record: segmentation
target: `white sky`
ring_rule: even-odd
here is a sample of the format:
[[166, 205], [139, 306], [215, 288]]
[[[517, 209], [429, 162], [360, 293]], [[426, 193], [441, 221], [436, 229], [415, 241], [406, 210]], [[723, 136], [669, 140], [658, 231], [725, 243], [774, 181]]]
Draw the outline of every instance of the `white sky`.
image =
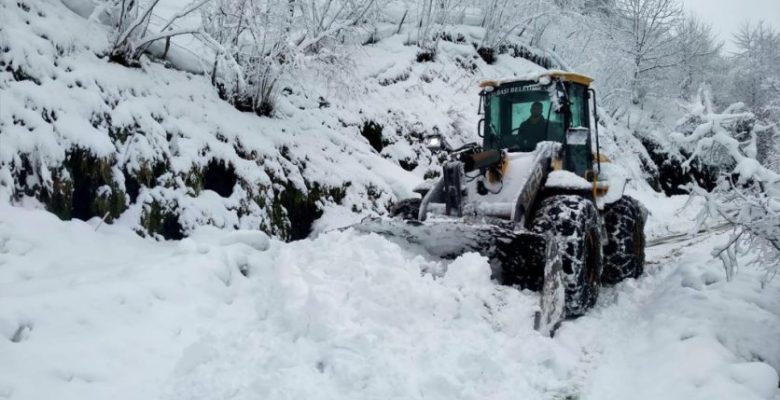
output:
[[731, 42], [732, 36], [742, 22], [748, 20], [755, 22], [762, 19], [780, 32], [780, 0], [683, 0], [687, 9], [694, 12], [704, 20], [712, 24], [713, 30], [725, 44], [725, 50], [732, 50], [733, 46]]

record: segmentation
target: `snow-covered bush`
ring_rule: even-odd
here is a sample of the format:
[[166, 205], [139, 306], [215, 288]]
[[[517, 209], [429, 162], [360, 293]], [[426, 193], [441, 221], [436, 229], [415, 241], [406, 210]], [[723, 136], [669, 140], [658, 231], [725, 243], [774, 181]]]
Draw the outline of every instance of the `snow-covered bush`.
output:
[[780, 272], [780, 179], [776, 176], [769, 183], [756, 180], [749, 181], [739, 180], [735, 181], [724, 178], [716, 190], [712, 192], [697, 190], [697, 194], [707, 199], [707, 212], [709, 216], [723, 219], [733, 226], [733, 231], [727, 242], [715, 248], [712, 253], [722, 260], [728, 279], [732, 278], [738, 268], [738, 256], [750, 251], [755, 256], [751, 263], [765, 269], [765, 283]]
[[212, 72], [212, 81], [219, 91], [221, 97], [235, 105], [241, 111], [255, 111], [258, 115], [267, 116], [272, 115], [280, 88], [279, 82], [289, 71], [306, 63], [308, 59], [318, 59], [344, 66], [346, 54], [337, 52], [334, 48], [342, 44], [336, 39], [366, 23], [366, 19], [375, 8], [375, 0], [348, 1], [344, 0], [317, 0], [297, 1], [275, 0], [216, 0], [202, 11], [203, 25], [220, 49], [215, 56]]
[[716, 187], [709, 192], [699, 187], [693, 187], [694, 195], [701, 196], [708, 201], [698, 220], [702, 223], [709, 218], [726, 221], [734, 229], [728, 241], [714, 250], [713, 254], [722, 260], [728, 279], [732, 278], [738, 267], [737, 255], [749, 250], [758, 255], [752, 262], [766, 269], [768, 280], [780, 271], [780, 175], [762, 165], [756, 158], [755, 116], [751, 112], [741, 111], [745, 105], [735, 104], [718, 113], [714, 110], [707, 91], [702, 90], [698, 112], [698, 124], [690, 134], [673, 134], [672, 139], [693, 149], [687, 164], [696, 159], [718, 164], [722, 169]]
[[270, 115], [273, 109], [273, 102], [276, 92], [276, 83], [292, 62], [288, 39], [289, 32], [292, 28], [288, 17], [291, 12], [286, 2], [280, 1], [263, 2], [251, 0], [218, 0], [204, 10], [203, 17], [205, 29], [223, 49], [215, 57], [211, 80], [217, 88], [222, 98], [230, 102], [240, 110], [256, 112], [261, 115]]
[[543, 2], [523, 0], [483, 0], [481, 3], [482, 13], [481, 26], [485, 29], [485, 33], [478, 46], [484, 59], [486, 51], [498, 51], [501, 46], [512, 42], [513, 37], [527, 36], [529, 46], [535, 46], [548, 25], [552, 23], [551, 17], [557, 10], [555, 5], [551, 2]]
[[190, 27], [180, 28], [175, 25], [176, 21], [196, 11], [211, 0], [195, 0], [166, 20], [158, 31], [150, 33], [150, 22], [161, 0], [153, 0], [149, 2], [143, 2], [139, 0], [100, 0], [91, 13], [90, 20], [94, 21], [99, 20], [111, 26], [113, 30], [112, 45], [109, 56], [112, 61], [129, 66], [138, 66], [141, 55], [145, 53], [151, 44], [161, 40], [165, 41], [164, 57], [170, 47], [170, 39], [175, 36], [191, 34], [192, 35], [202, 35], [202, 30], [198, 27]]

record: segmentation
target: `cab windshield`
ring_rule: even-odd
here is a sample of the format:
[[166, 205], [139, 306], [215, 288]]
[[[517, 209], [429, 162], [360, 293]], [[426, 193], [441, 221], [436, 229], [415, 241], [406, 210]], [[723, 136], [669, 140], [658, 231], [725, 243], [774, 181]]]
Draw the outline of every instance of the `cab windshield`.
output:
[[548, 86], [544, 86], [527, 82], [528, 83], [498, 88], [486, 96], [486, 121], [484, 142], [483, 147], [490, 149], [501, 149], [506, 148], [510, 150], [526, 152], [534, 150], [537, 144], [542, 141], [551, 141], [564, 142], [564, 131], [562, 114], [555, 112], [551, 99], [551, 93]]

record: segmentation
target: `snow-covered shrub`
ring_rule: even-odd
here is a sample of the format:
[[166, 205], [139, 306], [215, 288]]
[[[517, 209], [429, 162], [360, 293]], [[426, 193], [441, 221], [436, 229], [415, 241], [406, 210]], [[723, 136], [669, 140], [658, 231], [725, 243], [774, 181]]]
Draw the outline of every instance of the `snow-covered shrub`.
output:
[[444, 37], [446, 28], [450, 26], [462, 23], [467, 9], [469, 5], [467, 1], [461, 0], [418, 0], [416, 3], [416, 40], [413, 41], [420, 49], [417, 55], [417, 62], [430, 62], [435, 58], [438, 42]]
[[181, 10], [173, 14], [162, 26], [157, 32], [150, 32], [150, 22], [154, 12], [161, 0], [153, 0], [149, 2], [143, 2], [139, 0], [99, 0], [90, 17], [92, 21], [99, 20], [111, 26], [113, 30], [112, 45], [109, 56], [110, 60], [128, 66], [138, 66], [140, 57], [149, 47], [153, 43], [161, 40], [165, 41], [164, 56], [170, 47], [170, 39], [175, 36], [191, 34], [196, 35], [203, 34], [199, 27], [192, 28], [188, 27], [180, 28], [175, 25], [176, 21], [194, 12], [211, 0], [195, 0]]
[[[734, 227], [729, 240], [713, 250], [713, 255], [720, 258], [726, 271], [727, 278], [731, 279], [738, 269], [738, 256], [749, 251], [756, 256], [750, 263], [766, 270], [765, 283], [780, 272], [780, 178], [776, 175], [767, 182], [756, 179], [756, 175], [764, 175], [756, 169], [749, 180], [730, 180], [724, 177], [716, 190], [712, 192], [697, 190], [697, 194], [707, 199], [707, 216], [724, 219]], [[749, 171], [742, 171], [743, 175]]]
[[[756, 149], [754, 127], [756, 123], [754, 114], [750, 112], [740, 103], [733, 104], [725, 109], [720, 114], [715, 112], [709, 89], [705, 86], [701, 90], [690, 107], [687, 115], [678, 122], [677, 131], [670, 136], [671, 141], [678, 144], [691, 154], [685, 163], [686, 167], [696, 159], [707, 165], [726, 170], [732, 170], [738, 162], [730, 146], [737, 146], [736, 150], [748, 157], [756, 158]], [[713, 140], [715, 136], [728, 138], [734, 141], [726, 145], [722, 140]]]
[[[530, 38], [528, 44], [534, 46], [549, 23], [549, 17], [556, 11], [555, 5], [550, 2], [543, 2], [523, 0], [484, 0], [479, 3], [482, 13], [481, 26], [485, 29], [485, 33], [477, 47], [483, 59], [490, 63], [492, 52], [499, 51], [500, 47], [513, 42], [513, 37], [526, 35]], [[540, 25], [535, 30], [536, 25]]]
[[274, 99], [278, 90], [276, 83], [291, 63], [288, 35], [292, 27], [288, 14], [292, 12], [284, 1], [275, 1], [263, 2], [251, 0], [217, 0], [204, 9], [202, 13], [205, 29], [221, 47], [221, 51], [215, 56], [212, 82], [217, 88], [221, 97], [243, 111], [254, 111], [261, 115], [270, 115], [273, 110]]
[[375, 0], [348, 1], [344, 0], [319, 0], [297, 1], [275, 0], [216, 0], [202, 11], [203, 25], [220, 49], [215, 56], [212, 72], [212, 82], [217, 87], [221, 97], [243, 111], [253, 111], [262, 116], [272, 116], [281, 87], [280, 82], [290, 70], [312, 61], [323, 61], [343, 66], [345, 54], [332, 51], [346, 31], [353, 30], [363, 25], [375, 6]]
[[766, 269], [768, 280], [780, 271], [780, 175], [762, 165], [756, 158], [756, 136], [752, 129], [755, 119], [753, 114], [745, 111], [742, 104], [732, 105], [719, 114], [714, 111], [707, 91], [702, 91], [701, 106], [698, 110], [700, 122], [690, 134], [674, 134], [672, 139], [690, 146], [693, 151], [686, 164], [696, 159], [719, 163], [723, 168], [715, 188], [710, 192], [694, 186], [694, 194], [706, 198], [706, 206], [699, 218], [702, 223], [709, 218], [724, 220], [734, 228], [728, 241], [714, 250], [713, 254], [722, 260], [728, 278], [732, 278], [738, 267], [737, 255], [751, 249], [757, 256], [752, 262]]
[[712, 190], [716, 184], [717, 176], [717, 169], [697, 159], [688, 161], [691, 153], [678, 144], [670, 141], [657, 131], [641, 133], [637, 135], [646, 151], [651, 163], [643, 163], [643, 171], [649, 183], [655, 190], [663, 192], [668, 196], [690, 193], [690, 185], [694, 183], [706, 190]]

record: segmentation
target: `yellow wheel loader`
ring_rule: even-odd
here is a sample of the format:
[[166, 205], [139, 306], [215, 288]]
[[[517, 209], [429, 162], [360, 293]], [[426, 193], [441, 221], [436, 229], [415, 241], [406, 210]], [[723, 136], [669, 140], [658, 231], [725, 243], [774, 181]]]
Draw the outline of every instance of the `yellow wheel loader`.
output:
[[643, 271], [645, 208], [635, 200], [622, 194], [627, 180], [600, 152], [595, 91], [590, 86], [592, 79], [584, 75], [561, 71], [548, 71], [542, 74], [517, 78], [481, 82], [479, 132], [482, 142], [448, 150], [442, 136], [427, 137], [429, 147], [450, 153], [440, 178], [415, 189], [422, 197], [399, 201], [392, 210], [393, 218], [363, 220], [355, 229], [403, 239], [438, 257], [453, 258], [470, 251], [478, 252], [490, 258], [494, 278], [501, 283], [542, 292], [540, 310], [536, 316], [535, 326], [546, 334], [552, 334], [561, 321], [581, 315], [595, 303], [602, 283], [613, 284], [627, 277], [638, 277]]

